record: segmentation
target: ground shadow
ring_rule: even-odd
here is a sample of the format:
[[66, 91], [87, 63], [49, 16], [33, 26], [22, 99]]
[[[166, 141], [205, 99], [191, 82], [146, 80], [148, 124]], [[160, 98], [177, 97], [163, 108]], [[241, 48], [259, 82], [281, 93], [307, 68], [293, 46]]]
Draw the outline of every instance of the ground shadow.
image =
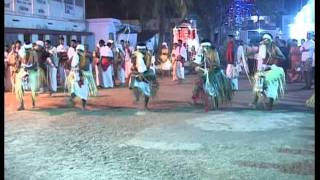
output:
[[268, 163], [264, 162], [244, 161], [234, 161], [233, 163], [241, 167], [259, 168], [262, 169], [274, 169], [279, 171], [283, 173], [289, 174], [306, 175], [314, 175], [315, 173], [315, 164], [313, 160], [304, 160], [306, 161], [302, 161], [284, 164]]

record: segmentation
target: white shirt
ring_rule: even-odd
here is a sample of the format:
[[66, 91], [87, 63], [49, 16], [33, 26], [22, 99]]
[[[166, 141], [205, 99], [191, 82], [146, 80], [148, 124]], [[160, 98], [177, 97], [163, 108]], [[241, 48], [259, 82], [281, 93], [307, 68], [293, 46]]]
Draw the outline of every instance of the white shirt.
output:
[[56, 48], [53, 46], [49, 48], [48, 52], [51, 54], [52, 54], [52, 58], [51, 58], [53, 62], [52, 63], [56, 66], [58, 66], [58, 62], [59, 60], [57, 54], [57, 48]]
[[[301, 60], [302, 62], [303, 60], [303, 62], [310, 58], [313, 58], [313, 54], [315, 46], [315, 42], [312, 40], [307, 40], [300, 48], [301, 53], [302, 51]], [[303, 51], [303, 49], [309, 50], [307, 51], [302, 52]]]
[[61, 45], [58, 45], [56, 49], [57, 49], [57, 52], [67, 52], [69, 47], [65, 45], [59, 44]]
[[258, 60], [257, 64], [257, 68], [258, 70], [262, 70], [263, 59], [267, 58], [266, 57], [266, 53], [267, 51], [266, 46], [265, 44], [261, 44], [259, 47], [259, 51], [257, 57], [257, 62]]
[[101, 56], [108, 57], [114, 57], [113, 54], [112, 49], [111, 48], [107, 46], [102, 46], [104, 47], [100, 47], [100, 56], [103, 57]]
[[241, 45], [240, 45], [237, 50], [237, 61], [238, 63], [242, 63], [245, 59], [244, 51], [244, 47]]
[[176, 57], [180, 55], [185, 59], [186, 62], [187, 59], [187, 52], [185, 47], [183, 46], [181, 46], [181, 49], [178, 45], [173, 51], [172, 54], [175, 54], [175, 58]]
[[71, 47], [69, 47], [68, 50], [67, 54], [69, 59], [71, 59], [76, 53], [76, 52], [75, 48]]
[[78, 64], [79, 66], [80, 59], [79, 55], [76, 53], [77, 54], [73, 55], [71, 63], [71, 67], [73, 68], [77, 68]]

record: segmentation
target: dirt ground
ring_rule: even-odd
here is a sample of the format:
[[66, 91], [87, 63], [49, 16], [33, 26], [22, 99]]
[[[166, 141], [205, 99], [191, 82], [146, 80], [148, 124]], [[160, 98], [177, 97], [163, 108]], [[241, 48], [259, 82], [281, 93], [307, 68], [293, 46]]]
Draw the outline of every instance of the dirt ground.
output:
[[280, 101], [276, 103], [273, 111], [251, 110], [248, 105], [252, 99], [250, 85], [244, 76], [239, 80], [240, 90], [236, 93], [231, 105], [225, 105], [219, 110], [205, 113], [203, 107], [191, 105], [192, 90], [195, 76], [187, 76], [186, 80], [181, 85], [166, 78], [160, 80], [160, 89], [157, 97], [150, 102], [151, 111], [141, 111], [142, 104], [137, 105], [133, 103], [132, 95], [128, 88], [120, 88], [99, 90], [99, 96], [90, 98], [88, 102], [89, 111], [81, 112], [79, 99], [76, 108], [71, 108], [67, 106], [68, 95], [62, 92], [55, 94], [51, 97], [47, 94], [39, 94], [35, 110], [31, 108], [31, 98], [29, 93], [25, 95], [27, 111], [15, 111], [18, 105], [14, 95], [10, 93], [5, 93], [5, 179], [11, 180], [34, 179], [40, 180], [71, 179], [83, 180], [92, 179], [193, 179], [245, 179], [286, 179], [291, 180], [314, 179], [314, 112], [304, 106], [304, 102], [312, 95], [313, 91], [300, 90], [303, 84], [288, 84], [286, 94]]

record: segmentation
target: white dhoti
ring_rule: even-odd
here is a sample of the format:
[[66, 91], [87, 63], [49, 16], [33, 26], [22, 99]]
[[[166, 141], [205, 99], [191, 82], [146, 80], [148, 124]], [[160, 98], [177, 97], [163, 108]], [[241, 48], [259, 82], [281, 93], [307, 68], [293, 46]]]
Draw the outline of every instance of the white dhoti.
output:
[[176, 77], [179, 79], [184, 79], [184, 68], [181, 62], [179, 61], [177, 61], [176, 64]]
[[232, 64], [227, 64], [226, 73], [227, 79], [228, 77], [231, 81], [232, 85], [232, 90], [238, 90], [238, 73], [236, 67]]
[[100, 67], [98, 66], [100, 65], [95, 65], [95, 77], [97, 86], [101, 86], [102, 84], [102, 72]]
[[107, 70], [102, 72], [102, 78], [103, 84], [101, 85], [105, 88], [112, 88], [114, 87], [113, 74], [113, 67], [114, 66], [110, 65]]
[[50, 66], [49, 69], [49, 74], [50, 86], [50, 90], [54, 92], [58, 91], [57, 90], [57, 68], [53, 66]]
[[83, 84], [80, 86], [78, 82], [80, 80], [79, 73], [76, 73], [72, 71], [70, 73], [68, 77], [69, 81], [69, 91], [71, 94], [75, 94], [78, 97], [82, 99], [86, 100], [88, 99], [89, 91], [88, 82], [86, 78], [84, 78]]
[[125, 75], [125, 70], [122, 66], [118, 66], [117, 75], [119, 79], [120, 83], [125, 83], [126, 73]]
[[171, 70], [171, 66], [172, 66], [170, 61], [168, 59], [167, 61], [161, 64], [161, 69], [167, 71], [167, 70]]
[[59, 67], [59, 73], [58, 71], [59, 75], [59, 84], [63, 86], [65, 83], [65, 77], [66, 79], [65, 74], [64, 68], [61, 64]]
[[131, 61], [127, 60], [125, 62], [125, 78], [129, 78], [130, 76], [132, 64]]

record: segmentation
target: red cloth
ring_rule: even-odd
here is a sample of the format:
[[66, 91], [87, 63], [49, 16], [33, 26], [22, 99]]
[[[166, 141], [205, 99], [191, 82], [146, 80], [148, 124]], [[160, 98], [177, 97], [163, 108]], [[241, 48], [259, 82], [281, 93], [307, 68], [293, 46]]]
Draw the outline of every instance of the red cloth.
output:
[[226, 58], [227, 64], [233, 64], [234, 62], [234, 42], [232, 41], [228, 41], [227, 45]]
[[102, 57], [101, 60], [101, 64], [103, 71], [106, 71], [111, 64], [112, 66], [112, 60], [108, 57]]

